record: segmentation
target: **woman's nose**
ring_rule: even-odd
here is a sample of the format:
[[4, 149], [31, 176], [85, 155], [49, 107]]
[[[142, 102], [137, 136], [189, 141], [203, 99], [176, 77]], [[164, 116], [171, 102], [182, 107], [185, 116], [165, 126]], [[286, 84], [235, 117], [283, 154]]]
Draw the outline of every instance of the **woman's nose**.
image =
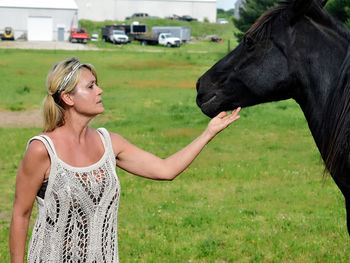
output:
[[97, 89], [97, 94], [100, 95], [104, 92], [103, 91], [100, 87], [96, 85]]

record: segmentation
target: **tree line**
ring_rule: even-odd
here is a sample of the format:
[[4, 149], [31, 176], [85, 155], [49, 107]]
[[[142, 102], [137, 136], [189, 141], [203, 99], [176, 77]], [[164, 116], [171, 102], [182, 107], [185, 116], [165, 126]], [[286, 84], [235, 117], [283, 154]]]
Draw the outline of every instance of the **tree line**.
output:
[[[279, 4], [280, 0], [247, 0], [244, 6], [239, 9], [240, 18], [232, 18], [234, 24], [239, 31], [235, 33], [236, 37], [241, 40], [244, 34], [257, 19], [268, 9]], [[331, 15], [346, 25], [350, 30], [350, 0], [329, 0], [325, 8]], [[227, 14], [225, 13], [229, 11], [220, 10], [220, 15]], [[233, 15], [233, 9], [229, 10]], [[219, 16], [219, 8], [218, 10], [218, 18]]]

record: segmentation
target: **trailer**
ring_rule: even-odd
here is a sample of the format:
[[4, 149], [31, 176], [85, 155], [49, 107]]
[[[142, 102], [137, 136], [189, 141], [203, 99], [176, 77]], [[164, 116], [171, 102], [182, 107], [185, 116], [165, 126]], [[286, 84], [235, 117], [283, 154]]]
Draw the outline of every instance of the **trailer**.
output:
[[174, 37], [178, 37], [182, 42], [183, 43], [189, 42], [191, 39], [191, 30], [189, 27], [175, 26], [155, 26], [153, 27], [152, 28], [152, 34], [151, 32], [152, 37], [157, 38], [160, 33], [171, 33]]

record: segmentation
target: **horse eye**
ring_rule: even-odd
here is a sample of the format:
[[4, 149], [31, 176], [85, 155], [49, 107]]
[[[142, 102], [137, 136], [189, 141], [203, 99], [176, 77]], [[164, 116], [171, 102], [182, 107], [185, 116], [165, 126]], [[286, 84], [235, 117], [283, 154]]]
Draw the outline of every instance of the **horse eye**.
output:
[[248, 37], [249, 38], [245, 38], [244, 42], [248, 50], [249, 51], [250, 51], [254, 48], [255, 42], [252, 38]]

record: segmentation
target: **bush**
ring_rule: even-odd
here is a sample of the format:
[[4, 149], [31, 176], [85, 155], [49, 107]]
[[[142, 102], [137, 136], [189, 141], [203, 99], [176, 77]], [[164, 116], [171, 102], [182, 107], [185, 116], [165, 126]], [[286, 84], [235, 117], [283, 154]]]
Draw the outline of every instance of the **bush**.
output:
[[239, 41], [243, 38], [244, 34], [265, 11], [272, 7], [277, 5], [280, 1], [276, 0], [246, 0], [246, 3], [244, 7], [239, 9], [240, 18], [238, 19], [234, 18], [233, 21], [235, 25], [239, 31], [235, 34]]

